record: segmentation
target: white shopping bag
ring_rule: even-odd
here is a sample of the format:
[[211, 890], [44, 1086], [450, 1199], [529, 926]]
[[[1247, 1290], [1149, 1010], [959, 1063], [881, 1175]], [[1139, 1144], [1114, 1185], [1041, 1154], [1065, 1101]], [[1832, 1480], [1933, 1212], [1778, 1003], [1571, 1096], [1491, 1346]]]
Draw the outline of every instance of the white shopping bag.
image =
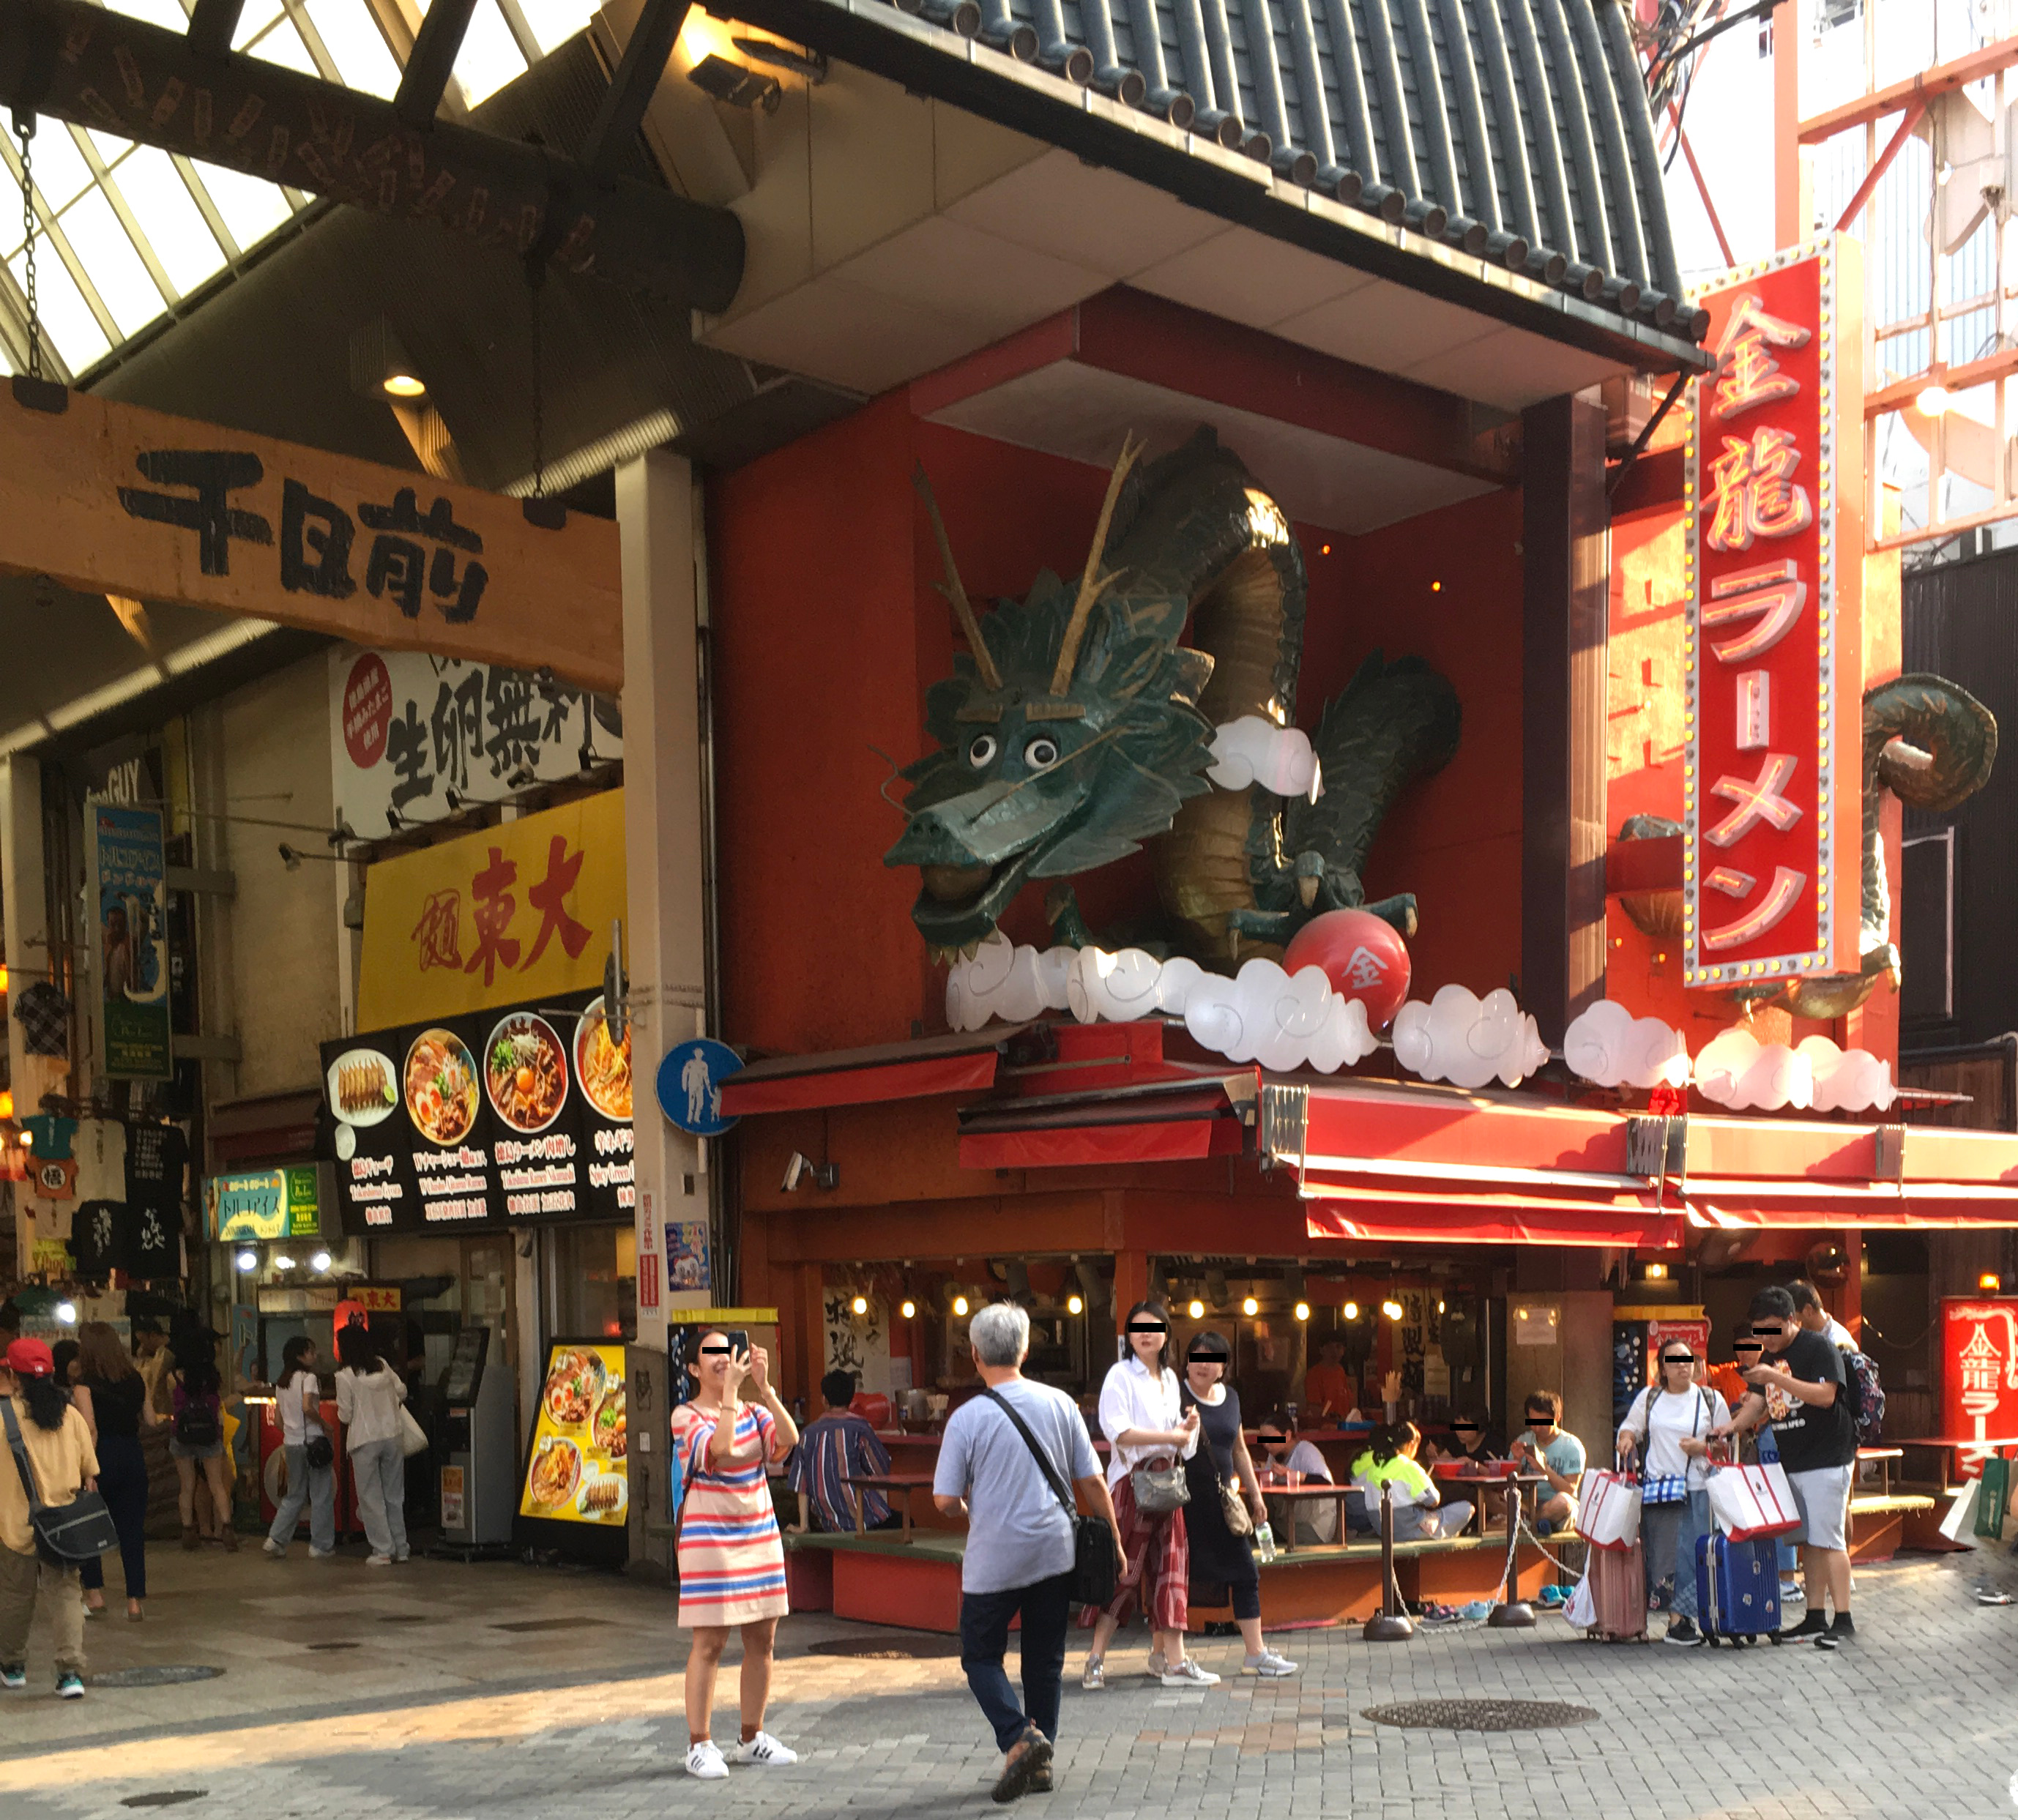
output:
[[1571, 1626], [1581, 1629], [1589, 1629], [1596, 1624], [1597, 1616], [1594, 1597], [1587, 1573], [1579, 1580], [1564, 1608], [1564, 1615]]
[[1981, 1488], [1980, 1478], [1969, 1480], [1952, 1501], [1950, 1508], [1940, 1525], [1940, 1533], [1949, 1540], [1965, 1547], [1974, 1547], [1974, 1519]]
[[1741, 1465], [1722, 1465], [1713, 1468], [1707, 1486], [1711, 1515], [1719, 1532], [1738, 1541], [1792, 1533], [1803, 1528], [1803, 1522], [1783, 1468], [1777, 1462]]
[[1638, 1538], [1642, 1500], [1641, 1489], [1635, 1479], [1611, 1471], [1593, 1470], [1584, 1475], [1578, 1518], [1578, 1533], [1593, 1547], [1629, 1549]]

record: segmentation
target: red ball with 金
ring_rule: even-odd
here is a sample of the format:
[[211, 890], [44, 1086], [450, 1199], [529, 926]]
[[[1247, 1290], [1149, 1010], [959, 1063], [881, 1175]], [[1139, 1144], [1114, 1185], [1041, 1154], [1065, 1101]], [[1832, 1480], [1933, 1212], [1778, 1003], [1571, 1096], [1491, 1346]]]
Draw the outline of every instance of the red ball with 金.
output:
[[1281, 964], [1291, 975], [1312, 964], [1322, 967], [1334, 990], [1347, 998], [1364, 1002], [1370, 1026], [1376, 1031], [1387, 1027], [1406, 998], [1411, 976], [1410, 959], [1402, 936], [1389, 923], [1364, 910], [1347, 909], [1322, 913], [1306, 924], [1289, 942]]

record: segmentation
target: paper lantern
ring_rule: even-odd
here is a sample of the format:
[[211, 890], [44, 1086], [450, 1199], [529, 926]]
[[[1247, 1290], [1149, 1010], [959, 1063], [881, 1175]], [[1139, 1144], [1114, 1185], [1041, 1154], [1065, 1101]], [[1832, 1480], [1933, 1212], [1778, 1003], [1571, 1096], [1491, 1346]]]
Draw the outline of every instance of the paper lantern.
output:
[[1291, 975], [1311, 965], [1322, 967], [1336, 991], [1347, 999], [1356, 999], [1365, 1005], [1369, 1024], [1376, 1030], [1387, 1027], [1407, 996], [1411, 973], [1409, 955], [1401, 934], [1387, 922], [1362, 909], [1345, 909], [1323, 913], [1307, 923], [1290, 941], [1283, 955], [1282, 968]]

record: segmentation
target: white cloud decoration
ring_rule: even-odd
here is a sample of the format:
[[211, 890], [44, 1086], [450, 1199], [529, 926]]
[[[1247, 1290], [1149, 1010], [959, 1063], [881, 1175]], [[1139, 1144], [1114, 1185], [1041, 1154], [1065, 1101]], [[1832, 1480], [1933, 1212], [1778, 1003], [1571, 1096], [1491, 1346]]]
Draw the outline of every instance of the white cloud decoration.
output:
[[1691, 1066], [1682, 1034], [1658, 1018], [1635, 1019], [1626, 1007], [1609, 999], [1599, 1001], [1574, 1019], [1565, 1032], [1563, 1047], [1565, 1063], [1577, 1077], [1608, 1087], [1626, 1085], [1644, 1089], [1662, 1085], [1678, 1088], [1687, 1084]]
[[1405, 1002], [1393, 1020], [1392, 1041], [1396, 1058], [1402, 1067], [1427, 1080], [1447, 1080], [1459, 1086], [1479, 1089], [1495, 1078], [1510, 1089], [1542, 1066], [1550, 1056], [1533, 1017], [1522, 1013], [1511, 992], [1498, 988], [1481, 998], [1459, 984], [1441, 987], [1428, 1004], [1413, 1000]]
[[1217, 728], [1210, 750], [1215, 762], [1206, 774], [1213, 784], [1230, 790], [1245, 789], [1255, 783], [1282, 796], [1307, 796], [1314, 802], [1322, 792], [1321, 766], [1307, 735], [1298, 728], [1282, 727], [1257, 716], [1244, 716]]
[[1076, 951], [1068, 948], [1038, 948], [1014, 945], [997, 930], [980, 944], [973, 958], [956, 962], [949, 970], [945, 995], [948, 1024], [956, 1031], [977, 1031], [996, 1017], [1013, 1023], [1029, 1020], [1045, 1010], [1068, 1009], [1067, 977]]
[[1243, 965], [1236, 979], [1206, 973], [1195, 962], [1180, 957], [1163, 962], [1142, 950], [1014, 947], [998, 931], [981, 944], [975, 955], [952, 966], [946, 988], [948, 1021], [955, 1030], [978, 1030], [994, 1017], [1019, 1022], [1047, 1009], [1069, 1009], [1080, 1022], [1126, 1021], [1158, 1015], [1181, 1016], [1200, 1045], [1237, 1061], [1256, 1061], [1270, 1069], [1312, 1068], [1328, 1073], [1365, 1058], [1377, 1046], [1362, 1004], [1336, 993], [1321, 966], [1307, 966], [1292, 978], [1274, 961], [1257, 958]]
[[1805, 1110], [1814, 1103], [1816, 1086], [1813, 1058], [1808, 1054], [1780, 1044], [1762, 1045], [1749, 1030], [1735, 1025], [1719, 1033], [1695, 1057], [1693, 1075], [1698, 1090], [1715, 1103], [1732, 1109], [1778, 1110], [1789, 1105]]
[[1333, 991], [1323, 968], [1313, 964], [1290, 976], [1273, 960], [1257, 957], [1243, 964], [1235, 980], [1203, 973], [1189, 982], [1184, 1013], [1187, 1030], [1201, 1045], [1236, 1061], [1254, 1061], [1271, 1071], [1308, 1067], [1326, 1074], [1363, 1059], [1377, 1046], [1363, 1003]]
[[1803, 1039], [1797, 1051], [1809, 1060], [1814, 1078], [1813, 1109], [1818, 1111], [1841, 1110], [1854, 1112], [1873, 1109], [1881, 1111], [1889, 1109], [1897, 1096], [1889, 1063], [1864, 1049], [1843, 1051], [1828, 1038], [1817, 1035]]

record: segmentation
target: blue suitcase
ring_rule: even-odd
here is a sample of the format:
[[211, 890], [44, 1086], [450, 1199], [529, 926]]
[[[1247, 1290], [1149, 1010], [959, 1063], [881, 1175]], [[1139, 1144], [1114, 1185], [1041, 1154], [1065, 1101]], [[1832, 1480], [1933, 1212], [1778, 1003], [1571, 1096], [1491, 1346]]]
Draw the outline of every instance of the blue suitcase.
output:
[[1720, 1641], [1752, 1642], [1762, 1635], [1778, 1644], [1781, 1623], [1777, 1537], [1738, 1541], [1715, 1533], [1697, 1538], [1695, 1564], [1698, 1627], [1712, 1645]]

